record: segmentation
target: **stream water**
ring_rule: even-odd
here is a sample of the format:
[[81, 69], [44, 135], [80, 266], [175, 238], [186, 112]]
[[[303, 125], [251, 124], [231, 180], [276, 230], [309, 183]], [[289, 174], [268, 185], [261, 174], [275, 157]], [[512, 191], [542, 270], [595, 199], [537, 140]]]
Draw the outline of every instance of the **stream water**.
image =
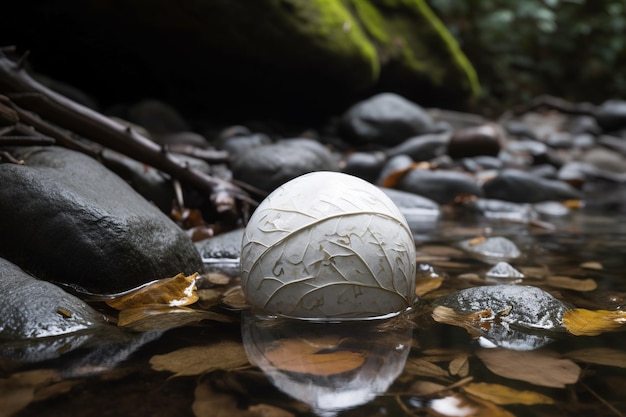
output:
[[525, 276], [515, 283], [540, 287], [572, 306], [593, 310], [621, 311], [626, 308], [626, 224], [622, 214], [574, 210], [565, 216], [544, 218], [539, 222], [497, 219], [446, 212], [437, 220], [413, 222], [420, 275], [421, 301], [412, 311], [391, 320], [351, 324], [306, 323], [255, 317], [250, 311], [219, 307], [219, 311], [234, 319], [228, 324], [208, 320], [164, 331], [150, 331], [108, 348], [96, 347], [74, 351], [57, 359], [25, 364], [9, 359], [1, 360], [0, 416], [178, 416], [246, 416], [250, 417], [323, 416], [621, 416], [626, 415], [626, 338], [623, 332], [613, 331], [594, 336], [576, 336], [566, 333], [524, 332], [504, 348], [461, 327], [434, 322], [430, 302], [443, 294], [474, 286], [498, 283], [484, 275], [493, 266], [458, 249], [461, 240], [483, 236], [504, 236], [513, 241], [524, 255], [510, 263]]

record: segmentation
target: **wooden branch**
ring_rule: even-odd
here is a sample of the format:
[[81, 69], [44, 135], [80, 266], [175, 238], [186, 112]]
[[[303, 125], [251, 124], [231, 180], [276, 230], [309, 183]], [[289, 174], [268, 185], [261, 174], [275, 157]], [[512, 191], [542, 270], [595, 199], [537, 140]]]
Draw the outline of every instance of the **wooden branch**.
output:
[[233, 210], [235, 199], [255, 204], [242, 189], [224, 180], [206, 174], [178, 161], [158, 145], [139, 133], [93, 110], [79, 104], [45, 87], [30, 77], [22, 67], [22, 59], [18, 63], [12, 62], [0, 49], [0, 91], [22, 108], [35, 113], [54, 124], [128, 156], [163, 171], [180, 180], [191, 184], [201, 191], [208, 193], [218, 212]]

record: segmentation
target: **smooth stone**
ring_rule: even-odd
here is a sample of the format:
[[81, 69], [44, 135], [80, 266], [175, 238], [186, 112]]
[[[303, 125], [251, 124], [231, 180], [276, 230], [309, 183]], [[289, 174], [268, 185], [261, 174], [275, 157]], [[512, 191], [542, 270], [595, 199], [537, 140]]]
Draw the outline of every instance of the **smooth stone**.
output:
[[30, 147], [15, 149], [12, 156], [25, 161], [24, 165], [0, 164], [0, 226], [4, 236], [0, 241], [0, 254], [40, 278], [79, 286], [91, 292], [106, 293], [123, 291], [156, 279], [166, 278], [181, 273], [190, 274], [202, 270], [201, 259], [189, 237], [153, 204], [145, 200], [123, 180], [93, 159], [80, 153], [57, 147], [39, 148]]
[[522, 254], [515, 243], [504, 237], [497, 236], [493, 237], [468, 239], [460, 242], [459, 247], [471, 255], [486, 262], [495, 264], [502, 261], [508, 262], [520, 258]]
[[462, 194], [481, 196], [483, 192], [476, 182], [474, 178], [466, 174], [455, 171], [432, 170], [422, 169], [412, 169], [405, 174], [398, 182], [395, 188], [405, 191], [417, 194], [430, 199], [440, 204], [446, 204], [451, 202], [458, 196]]
[[500, 129], [496, 126], [492, 124], [486, 124], [479, 126], [456, 130], [449, 139], [447, 147], [447, 154], [454, 159], [484, 155], [489, 156], [497, 156], [501, 148], [501, 142], [503, 138]]
[[410, 168], [414, 163], [413, 159], [407, 155], [401, 154], [396, 156], [389, 158], [384, 165], [381, 171], [376, 183], [380, 185], [386, 185], [386, 182], [396, 173], [401, 172], [405, 170]]
[[197, 249], [205, 263], [225, 261], [226, 260], [239, 260], [241, 255], [241, 248], [244, 231], [245, 229], [242, 228], [219, 234], [215, 236], [195, 243]]
[[271, 137], [263, 133], [248, 133], [250, 134], [233, 136], [222, 139], [218, 145], [220, 149], [225, 150], [234, 155], [239, 154], [249, 149], [265, 145], [268, 145], [272, 143]]
[[513, 266], [506, 262], [499, 262], [494, 266], [490, 270], [485, 273], [486, 277], [494, 278], [498, 278], [517, 279], [524, 278], [524, 274], [517, 270]]
[[464, 206], [470, 208], [479, 214], [487, 218], [496, 219], [503, 219], [526, 222], [536, 217], [536, 215], [528, 204], [523, 204], [506, 201], [483, 198], [479, 198], [475, 200], [472, 200]]
[[318, 142], [310, 139], [291, 139], [272, 144], [249, 148], [236, 156], [232, 163], [233, 177], [237, 180], [265, 191], [270, 192], [284, 183], [296, 177], [310, 172], [326, 170], [331, 171], [337, 170], [337, 165], [331, 152], [324, 146]]
[[417, 136], [410, 138], [395, 146], [389, 149], [385, 152], [388, 158], [403, 154], [409, 156], [415, 161], [427, 161], [445, 153], [447, 144], [449, 140], [449, 134], [427, 134], [425, 135]]
[[581, 158], [581, 162], [590, 164], [600, 169], [617, 173], [626, 173], [626, 159], [618, 153], [602, 147], [596, 147], [586, 152]]
[[622, 138], [615, 136], [605, 135], [601, 135], [598, 140], [598, 144], [614, 150], [618, 152], [623, 156], [626, 156], [626, 141]]
[[605, 131], [615, 131], [620, 129], [626, 127], [626, 101], [620, 100], [607, 100], [595, 108], [594, 114], [593, 114], [599, 126]]
[[174, 107], [162, 101], [150, 99], [146, 99], [135, 104], [128, 109], [127, 120], [144, 128], [154, 135], [161, 135], [186, 131], [189, 131], [189, 125]]
[[342, 168], [342, 172], [356, 176], [372, 183], [376, 181], [386, 161], [385, 153], [381, 152], [352, 152], [347, 157]]
[[519, 121], [514, 120], [507, 123], [504, 127], [507, 133], [512, 136], [518, 137], [522, 137], [531, 139], [535, 139], [537, 138], [535, 133], [525, 122]]
[[566, 125], [566, 129], [570, 132], [575, 135], [580, 134], [589, 134], [595, 136], [601, 134], [601, 129], [597, 122], [596, 118], [592, 116], [586, 115], [582, 115], [571, 118]]
[[583, 194], [565, 182], [538, 177], [530, 173], [512, 169], [505, 169], [492, 179], [484, 183], [482, 187], [486, 198], [517, 202], [537, 203], [541, 201], [558, 200], [581, 199]]
[[477, 157], [464, 158], [460, 161], [462, 166], [467, 170], [471, 172], [476, 172], [484, 170], [494, 170], [501, 169], [503, 165], [502, 161], [496, 157], [490, 156], [475, 156]]
[[0, 257], [0, 292], [3, 296], [3, 300], [0, 304], [0, 339], [28, 339], [50, 337], [92, 329], [105, 323], [103, 315], [78, 298], [67, 293], [57, 286], [46, 281], [39, 280], [28, 274], [16, 265]]
[[410, 224], [413, 222], [421, 220], [431, 221], [434, 217], [438, 217], [441, 212], [439, 205], [434, 201], [425, 197], [412, 193], [385, 187], [379, 187], [394, 203]]
[[341, 136], [352, 142], [363, 145], [368, 144], [374, 144], [382, 146], [394, 146], [413, 136], [417, 136], [431, 132], [434, 126], [431, 116], [420, 106], [394, 93], [382, 93], [359, 102], [350, 107], [342, 116], [339, 127]]

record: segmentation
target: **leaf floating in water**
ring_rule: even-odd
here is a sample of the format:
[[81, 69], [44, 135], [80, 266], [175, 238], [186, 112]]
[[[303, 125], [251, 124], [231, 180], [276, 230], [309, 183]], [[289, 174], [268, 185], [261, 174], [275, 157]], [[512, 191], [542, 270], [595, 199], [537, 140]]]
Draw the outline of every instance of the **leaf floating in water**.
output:
[[626, 326], [626, 311], [618, 310], [614, 311], [602, 310], [590, 310], [579, 308], [567, 311], [564, 315], [563, 319], [563, 323], [569, 333], [578, 336], [595, 336], [605, 332], [623, 330]]
[[179, 327], [195, 322], [206, 320], [211, 320], [221, 322], [231, 322], [234, 320], [229, 317], [218, 313], [184, 307], [174, 307], [155, 305], [124, 310], [120, 312], [118, 320], [118, 326], [128, 328], [135, 331], [140, 331], [161, 330]]
[[463, 391], [471, 395], [491, 402], [500, 405], [521, 404], [525, 405], [548, 404], [554, 404], [553, 399], [537, 392], [526, 390], [517, 390], [503, 385], [486, 383], [471, 383], [463, 387]]
[[237, 310], [249, 308], [250, 306], [247, 302], [246, 298], [244, 294], [241, 286], [236, 286], [227, 290], [223, 295], [222, 302], [232, 308]]
[[467, 355], [460, 355], [453, 359], [450, 363], [448, 368], [451, 375], [459, 376], [462, 377], [466, 377], [469, 373], [469, 359]]
[[601, 263], [593, 261], [588, 261], [590, 262], [585, 262], [580, 265], [582, 268], [596, 270], [601, 270], [603, 269], [603, 265]]
[[0, 411], [0, 416], [10, 416], [15, 414], [26, 407], [36, 399], [37, 392], [47, 386], [60, 380], [61, 378], [58, 371], [49, 369], [42, 369], [40, 370], [33, 370], [16, 373], [7, 378], [0, 379], [0, 403], [3, 407]]
[[488, 331], [495, 316], [492, 310], [485, 310], [473, 313], [466, 314], [457, 312], [453, 309], [445, 306], [438, 306], [433, 309], [432, 316], [436, 322], [443, 323], [463, 328], [475, 336], [479, 335], [479, 330]]
[[239, 368], [249, 363], [247, 356], [243, 348], [242, 344], [232, 341], [222, 341], [215, 344], [204, 346], [196, 346], [184, 348], [162, 355], [155, 355], [150, 360], [150, 364], [153, 370], [158, 371], [168, 371], [173, 373], [177, 376], [185, 376], [198, 375], [220, 369], [225, 370], [230, 370]]
[[298, 339], [285, 339], [276, 341], [275, 346], [264, 353], [265, 357], [278, 369], [285, 371], [324, 376], [334, 375], [355, 370], [365, 364], [365, 353], [343, 350], [339, 347], [340, 339], [333, 342], [322, 338], [318, 340]]
[[420, 358], [409, 358], [406, 363], [404, 369], [404, 373], [416, 376], [427, 377], [432, 377], [442, 379], [447, 381], [449, 376], [448, 372], [442, 368], [430, 362]]
[[580, 367], [570, 360], [561, 358], [555, 353], [547, 350], [517, 351], [506, 349], [498, 348], [494, 349], [478, 349], [476, 354], [490, 371], [502, 377], [528, 382], [535, 385], [548, 387], [563, 388], [568, 384], [573, 384], [577, 382], [581, 372]]
[[420, 297], [421, 297], [430, 292], [439, 288], [443, 282], [443, 277], [439, 276], [439, 277], [418, 278], [416, 281], [416, 285], [415, 294]]
[[249, 406], [247, 409], [241, 408], [239, 403], [236, 397], [230, 394], [216, 391], [207, 383], [201, 383], [196, 388], [194, 392], [194, 401], [192, 405], [192, 409], [194, 416], [199, 417], [294, 417], [294, 414], [283, 409], [267, 404], [258, 404]]
[[593, 291], [597, 288], [597, 284], [594, 280], [589, 278], [584, 280], [571, 278], [564, 276], [549, 276], [546, 281], [548, 285], [553, 287], [573, 290], [582, 292], [586, 292]]
[[588, 348], [576, 350], [566, 353], [565, 356], [574, 360], [581, 362], [615, 367], [626, 368], [626, 353], [622, 350], [604, 347], [597, 347], [593, 348]]
[[118, 310], [125, 310], [150, 305], [160, 305], [176, 307], [179, 306], [186, 306], [195, 303], [198, 299], [195, 281], [198, 275], [197, 273], [187, 276], [181, 273], [174, 277], [156, 281], [132, 291], [114, 299], [106, 300], [107, 305]]

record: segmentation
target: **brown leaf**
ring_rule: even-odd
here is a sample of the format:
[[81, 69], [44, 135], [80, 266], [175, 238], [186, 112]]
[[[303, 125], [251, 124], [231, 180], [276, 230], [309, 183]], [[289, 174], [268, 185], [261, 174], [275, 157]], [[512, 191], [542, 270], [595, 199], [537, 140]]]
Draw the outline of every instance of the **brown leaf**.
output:
[[556, 353], [543, 349], [531, 351], [517, 351], [497, 348], [495, 349], [478, 349], [476, 354], [490, 371], [502, 377], [519, 380], [546, 387], [564, 388], [568, 384], [573, 384], [577, 382], [581, 371], [580, 367], [568, 359], [561, 359]]
[[416, 281], [416, 285], [415, 294], [420, 297], [434, 290], [439, 288], [443, 282], [443, 277], [435, 277], [433, 278], [429, 278], [419, 279]]
[[249, 411], [256, 417], [294, 417], [294, 414], [283, 409], [267, 404], [256, 404], [258, 405], [253, 405], [249, 407]]
[[592, 291], [597, 288], [597, 284], [594, 280], [589, 278], [584, 280], [571, 278], [564, 276], [549, 276], [546, 281], [548, 285], [553, 287], [567, 289], [584, 292]]
[[438, 306], [433, 309], [431, 315], [436, 322], [448, 324], [466, 329], [471, 334], [477, 336], [478, 329], [488, 330], [490, 323], [489, 318], [495, 316], [491, 310], [486, 310], [475, 313], [467, 314], [457, 313], [454, 309], [443, 306]]
[[235, 369], [248, 364], [248, 359], [241, 343], [230, 341], [222, 341], [215, 344], [204, 346], [195, 346], [184, 348], [162, 355], [155, 355], [150, 360], [150, 364], [155, 371], [168, 371], [173, 373], [178, 376], [198, 375], [220, 369], [226, 370]]
[[499, 405], [520, 404], [526, 405], [547, 404], [554, 404], [553, 399], [537, 392], [526, 390], [517, 390], [500, 384], [480, 383], [470, 383], [462, 388], [465, 393]]
[[195, 282], [198, 273], [187, 276], [181, 273], [174, 277], [156, 281], [132, 291], [114, 299], [106, 300], [107, 305], [118, 310], [125, 310], [150, 305], [181, 306], [186, 306], [195, 303], [198, 299]]
[[618, 310], [614, 311], [602, 310], [590, 310], [579, 308], [566, 311], [563, 316], [563, 324], [570, 333], [579, 336], [595, 336], [605, 332], [620, 330], [626, 326], [626, 311]]
[[237, 309], [244, 309], [249, 308], [249, 305], [244, 294], [241, 286], [236, 286], [231, 288], [224, 293], [224, 297], [222, 302], [232, 308]]
[[43, 369], [41, 370], [36, 370], [21, 372], [12, 375], [8, 378], [0, 379], [0, 413], [0, 417], [8, 417], [27, 407], [32, 402], [35, 400], [36, 390], [60, 379], [58, 372], [54, 370]]
[[579, 362], [581, 362], [624, 368], [626, 368], [626, 353], [622, 350], [604, 347], [597, 347], [593, 348], [586, 348], [572, 351], [565, 354], [565, 356]]
[[409, 358], [405, 365], [404, 372], [414, 376], [429, 377], [442, 378], [447, 380], [449, 376], [448, 372], [442, 368], [434, 364], [423, 359], [417, 358]]
[[469, 374], [469, 359], [467, 355], [459, 355], [451, 361], [448, 368], [451, 375], [465, 377]]
[[428, 397], [443, 391], [447, 389], [445, 385], [423, 380], [417, 380], [411, 385], [410, 389], [410, 393], [417, 396], [422, 397]]
[[593, 261], [588, 261], [590, 262], [585, 262], [580, 265], [582, 268], [596, 270], [601, 270], [603, 269], [603, 265], [599, 262]]
[[128, 328], [137, 331], [161, 330], [179, 327], [195, 322], [206, 320], [211, 320], [221, 322], [233, 322], [234, 320], [228, 316], [213, 312], [185, 307], [173, 307], [157, 305], [147, 306], [120, 311], [118, 319], [118, 326]]
[[264, 352], [264, 356], [278, 369], [293, 372], [324, 376], [338, 374], [354, 370], [363, 365], [365, 361], [365, 353], [338, 349], [338, 344], [341, 340], [330, 341], [325, 338], [318, 339], [285, 339], [276, 341], [273, 347]]

